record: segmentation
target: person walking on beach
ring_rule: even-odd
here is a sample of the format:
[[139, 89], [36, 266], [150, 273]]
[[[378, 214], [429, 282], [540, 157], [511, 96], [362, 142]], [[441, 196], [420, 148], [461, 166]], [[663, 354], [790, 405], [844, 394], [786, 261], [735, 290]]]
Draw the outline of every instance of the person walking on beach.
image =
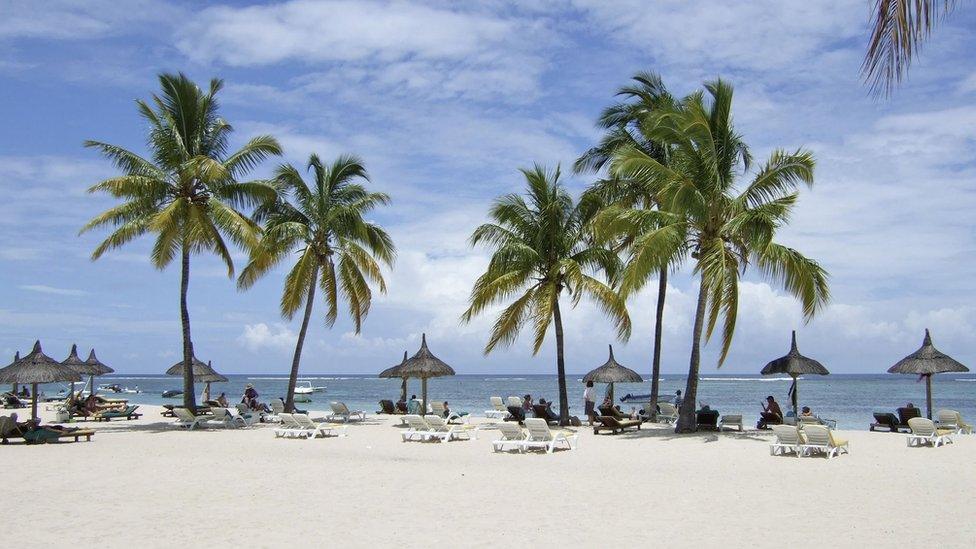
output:
[[588, 381], [584, 390], [583, 396], [584, 400], [584, 411], [590, 426], [593, 426], [595, 403], [594, 397], [595, 391], [593, 381]]

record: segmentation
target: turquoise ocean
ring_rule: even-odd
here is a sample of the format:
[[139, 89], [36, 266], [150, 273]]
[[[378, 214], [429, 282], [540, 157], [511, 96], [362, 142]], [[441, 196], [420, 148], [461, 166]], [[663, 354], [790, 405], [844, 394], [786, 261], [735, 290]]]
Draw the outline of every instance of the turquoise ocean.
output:
[[[925, 409], [925, 383], [912, 376], [877, 374], [873, 375], [837, 375], [805, 377], [799, 380], [800, 406], [811, 406], [814, 413], [824, 418], [836, 419], [841, 429], [867, 429], [874, 411], [886, 412], [910, 402]], [[429, 380], [428, 388], [429, 400], [449, 401], [452, 409], [481, 415], [490, 407], [488, 397], [531, 394], [536, 401], [539, 397], [558, 402], [557, 378], [553, 375], [481, 375], [467, 374]], [[756, 422], [762, 400], [768, 395], [774, 396], [788, 410], [790, 380], [788, 376], [708, 375], [701, 377], [698, 400], [723, 413], [742, 414], [747, 424]], [[374, 376], [329, 374], [306, 374], [300, 378], [326, 390], [311, 394], [312, 401], [298, 406], [315, 410], [327, 410], [330, 400], [344, 401], [350, 408], [376, 412], [379, 399], [398, 400], [400, 380], [380, 379]], [[182, 400], [162, 398], [163, 391], [181, 388], [181, 378], [161, 375], [116, 374], [95, 378], [95, 385], [116, 384], [141, 393], [122, 393], [113, 396], [129, 399], [132, 404], [176, 404]], [[972, 423], [976, 420], [976, 374], [942, 374], [933, 377], [934, 410], [945, 408], [957, 410]], [[250, 374], [246, 375], [228, 375], [229, 382], [213, 384], [211, 393], [215, 397], [224, 391], [231, 402], [238, 402], [246, 384], [253, 383], [263, 402], [285, 395], [288, 374]], [[571, 414], [581, 415], [583, 410], [581, 374], [568, 375]], [[661, 394], [668, 397], [685, 387], [685, 375], [662, 375]], [[614, 392], [618, 400], [626, 394], [649, 394], [650, 382], [638, 384], [618, 384]], [[66, 386], [62, 384], [41, 385], [44, 395], [54, 396]], [[409, 380], [408, 395], [421, 393], [419, 380]], [[197, 384], [197, 398], [202, 392], [204, 386]], [[628, 412], [632, 406], [623, 402], [622, 408]], [[598, 391], [601, 395], [605, 386], [598, 385]]]

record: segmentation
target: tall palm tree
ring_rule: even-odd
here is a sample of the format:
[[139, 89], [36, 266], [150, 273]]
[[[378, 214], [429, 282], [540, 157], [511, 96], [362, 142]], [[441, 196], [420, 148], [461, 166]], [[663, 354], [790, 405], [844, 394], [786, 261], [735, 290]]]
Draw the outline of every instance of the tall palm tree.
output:
[[90, 188], [88, 192], [105, 192], [123, 200], [122, 204], [109, 209], [94, 218], [81, 229], [81, 233], [109, 224], [115, 229], [91, 254], [94, 261], [110, 250], [119, 247], [148, 232], [156, 235], [150, 259], [156, 268], [164, 270], [178, 254], [181, 262], [180, 306], [183, 346], [184, 406], [195, 409], [192, 364], [194, 355], [187, 302], [190, 271], [190, 256], [195, 253], [213, 252], [226, 264], [229, 278], [234, 276], [233, 260], [225, 238], [247, 249], [257, 243], [259, 227], [238, 209], [254, 206], [275, 196], [273, 187], [262, 181], [237, 181], [266, 158], [281, 154], [280, 146], [272, 136], [258, 136], [249, 141], [240, 149], [228, 155], [228, 138], [233, 128], [219, 116], [216, 95], [223, 85], [220, 79], [212, 79], [206, 93], [187, 77], [181, 74], [160, 74], [161, 94], [152, 96], [152, 104], [137, 100], [138, 112], [149, 125], [148, 146], [150, 157], [145, 158], [122, 147], [97, 141], [86, 141], [85, 146], [97, 149], [121, 171], [122, 175], [105, 180]]
[[595, 245], [589, 233], [589, 221], [601, 205], [596, 199], [575, 202], [559, 181], [560, 170], [548, 171], [537, 164], [532, 170], [521, 170], [526, 180], [527, 195], [510, 194], [500, 197], [488, 213], [494, 221], [477, 227], [470, 239], [472, 246], [484, 244], [494, 249], [487, 271], [479, 277], [472, 290], [469, 307], [461, 319], [467, 322], [493, 304], [515, 298], [499, 315], [484, 351], [488, 355], [499, 343], [512, 344], [525, 324], [531, 322], [534, 334], [534, 354], [540, 350], [550, 326], [554, 324], [561, 424], [569, 423], [569, 408], [565, 374], [564, 337], [560, 298], [565, 291], [574, 307], [585, 294], [595, 300], [616, 325], [618, 337], [625, 339], [630, 336], [631, 324], [623, 300], [606, 284], [587, 273], [600, 269], [612, 280], [619, 268], [619, 260], [614, 252], [607, 248]]
[[[600, 171], [608, 165], [615, 152], [625, 147], [635, 147], [665, 165], [669, 163], [670, 151], [668, 147], [649, 138], [642, 130], [642, 123], [646, 114], [675, 106], [675, 100], [656, 73], [641, 71], [632, 77], [633, 83], [619, 88], [616, 96], [626, 99], [605, 109], [599, 118], [598, 125], [607, 130], [600, 143], [583, 154], [574, 165], [574, 172]], [[655, 187], [647, 181], [636, 178], [609, 177], [597, 181], [586, 193], [595, 195], [612, 207], [653, 209], [659, 207]], [[662, 266], [658, 271], [658, 289], [654, 329], [651, 384], [651, 406], [656, 405], [659, 395], [664, 312], [669, 270], [673, 266]], [[624, 235], [615, 247], [627, 249], [639, 235]], [[654, 273], [648, 272], [648, 279]]]
[[706, 339], [710, 338], [717, 322], [723, 319], [720, 365], [725, 361], [732, 340], [737, 317], [739, 276], [751, 262], [771, 281], [782, 283], [785, 290], [800, 299], [807, 321], [829, 301], [828, 274], [814, 261], [775, 241], [776, 230], [786, 223], [798, 197], [798, 184], [813, 185], [814, 159], [809, 151], [774, 151], [740, 192], [736, 184], [739, 177], [749, 172], [751, 161], [750, 151], [732, 124], [732, 86], [721, 80], [706, 83], [708, 100], [701, 91], [687, 97], [677, 108], [648, 115], [648, 133], [657, 141], [673, 145], [672, 161], [667, 166], [635, 147], [625, 148], [615, 156], [611, 169], [620, 176], [644, 178], [661, 186], [662, 211], [630, 210], [622, 212], [611, 226], [621, 232], [646, 234], [620, 278], [624, 295], [642, 282], [647, 272], [672, 263], [690, 251], [699, 283], [688, 378], [676, 431], [685, 432], [696, 430], [695, 407], [700, 366], [700, 344], [707, 316]]
[[923, 43], [930, 35], [936, 24], [947, 17], [954, 10], [956, 0], [874, 0], [873, 21], [872, 30], [867, 51], [861, 67], [862, 76], [874, 94], [887, 97], [906, 75], [912, 60], [920, 51]]
[[359, 181], [370, 181], [364, 163], [356, 156], [340, 156], [327, 166], [313, 153], [306, 164], [313, 177], [311, 185], [307, 184], [297, 169], [290, 165], [282, 165], [276, 170], [274, 181], [281, 191], [278, 200], [259, 207], [254, 217], [265, 224], [262, 240], [252, 253], [251, 259], [239, 278], [239, 287], [247, 288], [284, 259], [297, 254], [298, 259], [286, 277], [280, 305], [282, 315], [290, 320], [304, 303], [304, 314], [294, 353], [285, 405], [287, 411], [294, 411], [294, 395], [303, 347], [312, 311], [317, 285], [323, 289], [327, 300], [326, 325], [331, 327], [337, 318], [340, 301], [345, 302], [358, 335], [371, 306], [370, 282], [375, 283], [384, 294], [387, 288], [378, 262], [392, 266], [395, 256], [395, 248], [391, 238], [383, 228], [365, 219], [364, 215], [378, 206], [388, 204], [390, 200], [386, 194], [368, 191]]

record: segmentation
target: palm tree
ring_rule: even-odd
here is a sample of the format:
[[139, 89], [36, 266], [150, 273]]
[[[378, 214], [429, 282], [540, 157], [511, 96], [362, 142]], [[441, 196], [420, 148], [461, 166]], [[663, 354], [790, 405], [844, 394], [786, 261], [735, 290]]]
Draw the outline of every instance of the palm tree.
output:
[[677, 108], [648, 114], [647, 131], [653, 140], [673, 146], [671, 162], [667, 166], [635, 147], [625, 148], [614, 157], [612, 171], [621, 176], [643, 178], [660, 186], [660, 201], [667, 206], [662, 211], [624, 210], [611, 225], [613, 230], [644, 234], [642, 241], [634, 246], [633, 255], [621, 277], [621, 290], [624, 295], [641, 284], [648, 272], [677, 261], [690, 251], [699, 285], [687, 384], [676, 432], [687, 432], [696, 430], [695, 408], [700, 365], [701, 338], [707, 316], [706, 339], [710, 338], [717, 322], [723, 319], [720, 367], [727, 356], [736, 324], [739, 276], [751, 261], [768, 280], [783, 283], [784, 289], [801, 300], [805, 320], [812, 318], [830, 300], [826, 273], [818, 264], [797, 251], [774, 241], [777, 229], [786, 223], [797, 199], [799, 183], [813, 184], [814, 159], [810, 153], [801, 149], [794, 152], [774, 151], [740, 193], [735, 180], [750, 170], [751, 154], [731, 122], [733, 87], [722, 80], [706, 83], [708, 101], [701, 91], [685, 98]]
[[184, 406], [195, 409], [192, 367], [194, 355], [187, 302], [191, 254], [212, 251], [225, 262], [230, 278], [235, 272], [226, 238], [245, 249], [257, 244], [259, 227], [237, 208], [253, 206], [276, 196], [273, 187], [261, 181], [236, 181], [269, 156], [281, 154], [280, 146], [272, 136], [257, 136], [235, 152], [227, 154], [231, 126], [218, 116], [217, 92], [222, 88], [222, 80], [212, 79], [207, 93], [182, 74], [160, 74], [161, 95], [153, 95], [152, 104], [137, 100], [139, 114], [149, 123], [148, 145], [150, 158], [145, 158], [122, 147], [97, 141], [86, 141], [85, 146], [97, 149], [121, 171], [122, 175], [105, 180], [90, 188], [88, 192], [105, 192], [124, 201], [95, 217], [81, 229], [81, 233], [109, 224], [115, 229], [91, 254], [94, 260], [146, 233], [156, 234], [150, 260], [157, 269], [164, 269], [179, 254], [181, 262], [180, 306], [183, 344]]
[[[676, 102], [664, 85], [660, 76], [654, 73], [642, 71], [632, 77], [634, 83], [620, 88], [616, 95], [627, 99], [604, 109], [597, 124], [607, 130], [600, 143], [583, 154], [574, 165], [574, 172], [600, 171], [608, 165], [615, 152], [625, 147], [635, 147], [664, 165], [668, 164], [670, 153], [669, 148], [648, 138], [642, 129], [642, 122], [646, 114], [665, 108], [673, 108]], [[586, 193], [594, 194], [612, 207], [653, 209], [660, 207], [656, 195], [656, 189], [648, 182], [640, 179], [611, 177], [597, 181]], [[670, 266], [662, 266], [658, 271], [658, 291], [655, 317], [651, 385], [651, 406], [656, 405], [659, 394], [664, 311]], [[627, 249], [640, 234], [624, 235], [615, 247]], [[652, 273], [648, 272], [646, 281]]]
[[873, 12], [873, 26], [868, 48], [861, 67], [862, 76], [874, 94], [887, 97], [906, 75], [913, 57], [920, 52], [922, 44], [930, 35], [936, 24], [947, 17], [953, 10], [956, 4], [955, 0], [875, 0], [875, 8]]
[[382, 193], [370, 192], [356, 180], [370, 181], [364, 163], [356, 156], [340, 156], [329, 165], [324, 165], [317, 155], [312, 154], [306, 164], [314, 179], [311, 185], [307, 184], [297, 169], [290, 165], [282, 165], [276, 171], [274, 180], [280, 191], [279, 199], [258, 208], [254, 218], [265, 223], [263, 238], [239, 278], [239, 287], [247, 288], [284, 259], [296, 253], [298, 258], [285, 280], [280, 306], [282, 315], [290, 320], [304, 303], [304, 313], [291, 368], [285, 407], [288, 412], [294, 410], [294, 395], [303, 347], [312, 311], [317, 285], [323, 289], [327, 300], [326, 325], [331, 327], [337, 318], [340, 300], [346, 303], [358, 335], [370, 309], [372, 294], [368, 283], [375, 283], [384, 294], [386, 287], [378, 261], [392, 267], [395, 256], [394, 243], [383, 228], [364, 219], [364, 215], [376, 207], [389, 204], [389, 197]]
[[472, 246], [484, 244], [494, 249], [487, 271], [478, 278], [471, 292], [469, 309], [461, 317], [466, 323], [493, 304], [515, 298], [499, 315], [484, 351], [488, 355], [499, 343], [512, 344], [525, 324], [531, 322], [534, 334], [534, 355], [540, 350], [550, 326], [554, 323], [561, 424], [569, 423], [568, 402], [565, 374], [564, 337], [559, 297], [566, 291], [574, 307], [585, 294], [595, 300], [616, 325], [618, 337], [625, 339], [630, 336], [631, 324], [623, 300], [606, 284], [586, 272], [600, 269], [612, 280], [619, 269], [619, 260], [613, 251], [594, 244], [589, 231], [589, 222], [601, 204], [590, 198], [576, 203], [559, 182], [560, 170], [548, 171], [537, 164], [532, 170], [522, 169], [527, 185], [527, 196], [512, 194], [499, 197], [489, 213], [494, 222], [483, 224], [475, 230], [470, 239]]

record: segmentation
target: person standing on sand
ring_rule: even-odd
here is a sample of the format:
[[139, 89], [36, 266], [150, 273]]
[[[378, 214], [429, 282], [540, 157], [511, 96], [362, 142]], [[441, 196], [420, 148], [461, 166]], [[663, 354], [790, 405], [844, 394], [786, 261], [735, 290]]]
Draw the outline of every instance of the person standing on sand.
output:
[[588, 381], [584, 390], [583, 396], [584, 400], [584, 410], [590, 426], [593, 426], [595, 404], [594, 395], [595, 391], [593, 381]]

